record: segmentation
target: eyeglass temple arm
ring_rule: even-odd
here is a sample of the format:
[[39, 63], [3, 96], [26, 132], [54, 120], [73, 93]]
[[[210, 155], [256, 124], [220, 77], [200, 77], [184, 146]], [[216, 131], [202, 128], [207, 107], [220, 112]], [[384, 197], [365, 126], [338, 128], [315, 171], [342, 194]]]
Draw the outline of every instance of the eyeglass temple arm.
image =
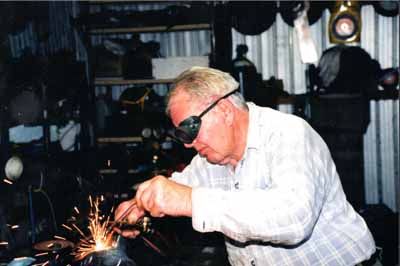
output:
[[218, 101], [222, 101], [221, 100], [226, 98], [239, 91], [239, 89], [236, 89], [223, 96], [218, 99], [203, 111], [198, 117], [200, 118], [208, 112], [220, 102]]

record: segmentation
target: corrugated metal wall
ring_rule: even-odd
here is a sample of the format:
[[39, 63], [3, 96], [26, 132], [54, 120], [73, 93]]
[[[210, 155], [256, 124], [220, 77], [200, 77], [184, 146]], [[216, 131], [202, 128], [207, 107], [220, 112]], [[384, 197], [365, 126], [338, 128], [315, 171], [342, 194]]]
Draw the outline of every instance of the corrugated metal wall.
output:
[[[364, 148], [366, 197], [367, 202], [374, 203], [383, 202], [394, 210], [399, 210], [400, 205], [399, 192], [399, 100], [381, 100], [379, 101], [371, 101], [371, 122], [365, 135], [364, 140]], [[363, 21], [363, 26], [361, 46], [370, 53], [372, 57], [378, 60], [383, 68], [395, 66], [399, 66], [399, 16], [392, 18], [383, 17], [373, 12], [373, 8], [369, 6], [362, 9]]]
[[64, 1], [56, 2], [48, 2], [49, 8], [49, 36], [47, 40], [39, 43], [37, 34], [33, 29], [33, 24], [29, 23], [23, 32], [13, 35], [9, 35], [9, 39], [11, 51], [13, 57], [20, 57], [25, 48], [31, 48], [34, 54], [43, 55], [48, 55], [64, 49], [72, 51], [76, 49], [76, 39], [74, 35], [74, 32], [71, 28], [71, 24], [70, 17], [76, 16], [78, 9], [77, 3], [72, 1], [68, 2]]
[[[191, 56], [199, 56], [208, 55], [211, 51], [211, 32], [208, 30], [198, 30], [194, 31], [168, 32], [141, 33], [140, 38], [142, 42], [155, 41], [160, 42], [160, 53], [162, 57]], [[171, 4], [157, 3], [152, 4], [128, 5], [107, 5], [107, 9], [118, 11], [140, 10], [141, 11], [163, 9]], [[109, 34], [105, 35], [92, 35], [91, 40], [93, 45], [102, 43], [104, 40], [117, 38], [126, 39], [130, 39], [132, 34]], [[112, 93], [114, 99], [118, 99], [121, 94], [129, 85], [124, 85], [122, 86], [114, 86]], [[153, 86], [160, 95], [166, 95], [169, 86], [165, 84], [153, 85]], [[89, 12], [97, 12], [101, 10], [101, 5], [92, 5]], [[105, 93], [106, 87], [104, 86], [98, 86], [96, 89], [96, 93]]]
[[[400, 205], [399, 196], [399, 100], [380, 100], [371, 102], [371, 120], [364, 138], [364, 166], [366, 203], [385, 203], [393, 210], [397, 211]], [[259, 72], [263, 74], [264, 79], [274, 76], [283, 80], [285, 90], [291, 93], [297, 94], [306, 92], [305, 67], [300, 60], [295, 30], [287, 25], [278, 14], [274, 25], [265, 32], [257, 36], [244, 36], [233, 29], [233, 49], [239, 44], [247, 44], [249, 48], [248, 58], [254, 62]], [[379, 61], [382, 68], [399, 66], [399, 16], [391, 18], [378, 15], [370, 5], [362, 7], [362, 32], [360, 46], [370, 53], [371, 57]], [[310, 27], [319, 57], [325, 49], [333, 46], [329, 41], [327, 29], [330, 13], [327, 9], [322, 18]], [[292, 108], [288, 104], [280, 107], [282, 111], [291, 112]]]
[[[399, 104], [398, 100], [371, 101], [371, 121], [364, 137], [364, 160], [366, 203], [384, 203], [394, 210], [398, 210], [399, 206]], [[267, 79], [272, 75], [283, 80], [285, 90], [293, 94], [306, 93], [305, 72], [305, 67], [300, 60], [297, 41], [294, 29], [285, 24], [278, 13], [275, 24], [267, 31], [257, 36], [245, 36], [232, 29], [233, 41], [232, 45], [234, 50], [237, 44], [247, 44], [249, 48], [248, 56], [255, 64], [259, 72]], [[72, 16], [76, 16], [79, 12], [79, 4], [75, 2], [50, 2], [50, 39], [38, 48], [35, 36], [30, 25], [23, 33], [9, 37], [13, 56], [18, 57], [21, 53], [23, 48], [29, 46], [43, 54], [48, 54], [61, 49], [75, 49], [78, 59], [83, 60], [87, 58], [84, 47], [77, 34], [66, 21]], [[392, 18], [383, 17], [375, 13], [372, 6], [362, 6], [362, 35], [360, 44], [371, 56], [379, 61], [382, 67], [399, 66], [399, 16]], [[206, 30], [201, 31], [164, 33], [151, 33], [141, 34], [142, 41], [155, 40], [161, 42], [161, 54], [166, 57], [173, 56], [205, 55], [211, 51], [211, 41], [210, 32]], [[318, 22], [311, 26], [312, 35], [319, 55], [327, 48], [334, 46], [329, 43], [327, 28], [330, 12], [326, 11]], [[145, 4], [141, 5], [115, 5], [114, 9], [141, 10], [162, 8], [166, 4]], [[110, 35], [92, 37], [93, 43], [100, 43], [105, 38], [115, 37], [122, 38], [130, 38], [130, 34], [114, 36]], [[115, 90], [113, 97], [117, 99], [126, 86], [119, 86]], [[284, 105], [279, 108], [287, 113], [292, 111], [291, 105]], [[165, 85], [160, 86], [166, 91]], [[105, 89], [100, 87], [99, 92]]]

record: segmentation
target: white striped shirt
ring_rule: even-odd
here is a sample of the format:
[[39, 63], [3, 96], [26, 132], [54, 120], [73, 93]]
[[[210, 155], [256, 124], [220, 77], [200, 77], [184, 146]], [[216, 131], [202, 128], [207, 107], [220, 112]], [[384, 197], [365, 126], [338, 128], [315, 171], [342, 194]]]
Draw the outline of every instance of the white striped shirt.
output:
[[369, 258], [375, 250], [374, 240], [363, 219], [358, 215], [347, 201], [333, 161], [327, 146], [322, 139], [305, 121], [298, 117], [249, 103], [249, 129], [245, 153], [235, 169], [230, 166], [213, 165], [197, 154], [182, 173], [174, 173], [171, 178], [175, 181], [192, 187], [192, 223], [195, 230], [202, 232], [218, 231], [226, 235], [226, 244], [230, 263], [235, 266], [294, 265], [354, 265]]

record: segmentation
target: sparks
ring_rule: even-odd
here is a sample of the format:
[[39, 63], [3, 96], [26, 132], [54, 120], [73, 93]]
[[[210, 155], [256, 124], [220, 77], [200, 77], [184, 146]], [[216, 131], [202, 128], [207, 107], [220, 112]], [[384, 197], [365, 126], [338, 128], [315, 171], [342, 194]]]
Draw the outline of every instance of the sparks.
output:
[[50, 254], [47, 252], [42, 252], [44, 253], [39, 253], [35, 255], [35, 257], [44, 256]]
[[66, 240], [66, 238], [64, 237], [59, 236], [55, 235], [54, 237], [55, 239]]
[[23, 256], [25, 257], [20, 257], [14, 258], [14, 261], [24, 260], [28, 258], [29, 257]]
[[75, 210], [77, 214], [81, 214], [80, 213], [77, 207], [75, 205], [74, 210]]
[[89, 196], [90, 208], [89, 219], [89, 223], [88, 227], [90, 235], [86, 237], [82, 230], [79, 229], [79, 227], [72, 223], [72, 227], [76, 229], [82, 237], [78, 245], [74, 254], [76, 259], [79, 260], [94, 252], [112, 249], [115, 247], [115, 243], [112, 238], [112, 232], [110, 232], [108, 227], [110, 223], [110, 216], [106, 216], [102, 215], [99, 206], [100, 201], [99, 197], [94, 200]]
[[87, 238], [85, 235], [82, 231], [83, 230], [80, 230], [78, 226], [75, 225], [77, 224], [72, 224], [72, 225], [78, 232], [83, 238]]
[[64, 224], [60, 225], [70, 231], [74, 230], [70, 227]]
[[0, 242], [0, 246], [3, 245], [8, 245], [8, 242]]
[[3, 179], [4, 182], [11, 185], [13, 184], [13, 182], [7, 179]]

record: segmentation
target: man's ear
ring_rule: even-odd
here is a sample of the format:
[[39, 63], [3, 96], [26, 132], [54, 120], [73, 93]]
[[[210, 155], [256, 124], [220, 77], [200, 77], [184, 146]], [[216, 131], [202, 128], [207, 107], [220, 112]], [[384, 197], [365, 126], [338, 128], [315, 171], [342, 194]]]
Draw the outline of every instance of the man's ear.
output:
[[228, 100], [226, 99], [222, 99], [224, 100], [221, 100], [218, 106], [220, 109], [224, 119], [225, 123], [230, 126], [231, 125], [233, 124], [234, 114], [234, 108], [235, 108], [232, 103]]

